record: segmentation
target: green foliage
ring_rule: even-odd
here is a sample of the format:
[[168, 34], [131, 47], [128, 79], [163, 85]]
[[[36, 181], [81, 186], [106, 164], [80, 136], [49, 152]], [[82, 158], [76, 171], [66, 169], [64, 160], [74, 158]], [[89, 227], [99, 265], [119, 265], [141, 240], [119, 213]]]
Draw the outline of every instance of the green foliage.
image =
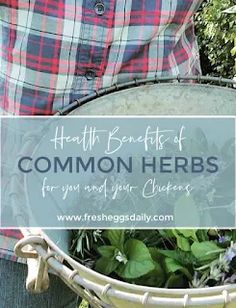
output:
[[133, 239], [129, 239], [125, 244], [124, 251], [127, 258], [127, 262], [119, 266], [117, 273], [118, 273], [120, 277], [127, 279], [137, 278], [142, 276], [146, 274], [155, 269], [155, 266], [150, 253], [148, 249], [145, 244], [144, 244], [140, 241]]
[[124, 230], [110, 230], [105, 233], [105, 234], [109, 240], [111, 244], [112, 245], [116, 247], [121, 250], [123, 249], [124, 239]]
[[110, 242], [114, 246], [102, 246], [98, 248], [98, 251], [102, 257], [96, 262], [96, 270], [104, 274], [108, 275], [113, 272], [115, 272], [121, 277], [125, 279], [133, 279], [138, 278], [146, 274], [155, 269], [155, 265], [150, 253], [149, 250], [144, 243], [138, 240], [134, 239], [129, 239], [125, 241], [124, 236], [124, 230], [110, 230], [105, 233]]
[[235, 61], [236, 51], [234, 47], [236, 39], [236, 14], [229, 14], [222, 12], [236, 4], [234, 0], [205, 0], [195, 18], [196, 32], [199, 44], [202, 63], [203, 74], [212, 74], [229, 78], [233, 77], [235, 73]]
[[225, 250], [223, 249], [219, 249], [219, 248], [214, 242], [208, 241], [204, 241], [206, 242], [194, 242], [191, 247], [191, 250], [194, 256], [198, 261], [202, 263], [212, 261], [218, 257], [220, 253], [221, 252]]
[[[223, 283], [228, 282], [234, 283], [235, 270], [232, 264], [236, 261], [236, 244], [232, 246], [232, 241], [235, 241], [236, 235], [235, 230], [217, 230], [177, 229], [165, 230], [87, 230], [86, 233], [92, 244], [86, 245], [91, 247], [91, 251], [87, 252], [87, 247], [83, 246], [85, 250], [82, 254], [84, 257], [84, 262], [88, 257], [92, 257], [94, 264], [93, 268], [100, 273], [132, 283], [146, 286], [174, 288], [202, 287], [225, 284]], [[99, 234], [101, 240], [94, 242], [94, 234]], [[80, 237], [77, 236], [75, 240], [80, 241]]]

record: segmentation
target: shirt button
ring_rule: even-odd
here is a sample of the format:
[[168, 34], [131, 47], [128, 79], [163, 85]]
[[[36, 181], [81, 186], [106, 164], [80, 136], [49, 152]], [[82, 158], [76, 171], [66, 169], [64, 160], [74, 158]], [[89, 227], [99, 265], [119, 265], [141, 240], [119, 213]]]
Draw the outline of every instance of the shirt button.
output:
[[97, 15], [101, 15], [100, 16], [104, 14], [105, 10], [105, 7], [103, 3], [101, 2], [97, 2], [95, 5], [94, 10], [95, 8], [95, 12]]
[[95, 71], [92, 70], [88, 70], [85, 74], [85, 76], [87, 80], [91, 80], [95, 78], [96, 76], [96, 75]]

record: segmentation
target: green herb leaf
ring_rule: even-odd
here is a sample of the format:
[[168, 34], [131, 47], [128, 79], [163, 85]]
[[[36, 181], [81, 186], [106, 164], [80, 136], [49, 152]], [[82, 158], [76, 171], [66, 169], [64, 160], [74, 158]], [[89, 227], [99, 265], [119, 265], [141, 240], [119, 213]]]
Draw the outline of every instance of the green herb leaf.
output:
[[200, 242], [206, 241], [210, 238], [208, 236], [208, 232], [207, 230], [199, 229], [201, 230], [197, 230], [197, 239], [198, 237]]
[[198, 261], [203, 262], [207, 262], [215, 260], [220, 253], [220, 252], [224, 251], [224, 249], [220, 249], [214, 242], [210, 241], [206, 241], [204, 242], [194, 242], [191, 247], [191, 250], [194, 256], [196, 257]]
[[124, 230], [120, 230], [116, 229], [115, 230], [111, 230], [107, 231], [107, 237], [109, 240], [111, 244], [111, 245], [116, 247], [120, 250], [123, 250], [124, 240]]
[[145, 244], [138, 240], [133, 239], [129, 239], [125, 244], [124, 249], [128, 261], [124, 264], [120, 265], [117, 271], [118, 274], [122, 277], [126, 279], [131, 279], [138, 278], [142, 276], [155, 269], [155, 266], [148, 249]]
[[198, 241], [198, 239], [196, 235], [197, 230], [195, 229], [178, 229], [177, 231], [185, 237], [187, 238], [191, 238], [196, 241]]
[[115, 255], [115, 250], [116, 252], [117, 248], [113, 246], [107, 246], [106, 245], [98, 247], [98, 252], [104, 257], [112, 259]]
[[188, 270], [188, 269], [179, 264], [176, 260], [170, 258], [166, 258], [165, 260], [165, 264], [167, 273], [174, 273], [178, 271], [182, 272], [189, 280], [192, 280], [192, 276]]
[[164, 259], [163, 253], [162, 255], [159, 250], [157, 249], [159, 248], [153, 247], [149, 247], [149, 251], [153, 260], [157, 263], [162, 263]]
[[110, 259], [105, 257], [101, 257], [101, 258], [97, 260], [95, 267], [95, 270], [103, 274], [108, 275], [115, 271], [119, 265], [119, 262], [115, 260], [110, 260]]
[[169, 258], [171, 258], [175, 260], [182, 265], [195, 264], [196, 260], [195, 256], [193, 256], [192, 252], [186, 252], [179, 250], [159, 250], [160, 253]]
[[186, 238], [182, 236], [178, 236], [177, 239], [177, 244], [178, 248], [179, 248], [184, 251], [191, 251], [191, 247], [189, 242], [187, 238], [186, 240]]
[[155, 262], [155, 269], [147, 274], [141, 277], [136, 280], [135, 281], [136, 284], [149, 286], [154, 287], [160, 287], [164, 284], [166, 276], [164, 271], [160, 264], [159, 264]]

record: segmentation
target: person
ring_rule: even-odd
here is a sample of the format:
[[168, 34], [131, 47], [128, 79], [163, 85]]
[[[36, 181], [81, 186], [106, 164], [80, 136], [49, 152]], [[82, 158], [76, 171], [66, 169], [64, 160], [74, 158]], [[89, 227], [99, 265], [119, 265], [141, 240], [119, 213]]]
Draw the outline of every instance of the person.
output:
[[[99, 89], [106, 88], [118, 83], [127, 82], [135, 79], [164, 76], [189, 75], [197, 75], [201, 73], [198, 47], [194, 29], [193, 16], [203, 0], [73, 0], [36, 0], [32, 1], [20, 0], [0, 0], [0, 106], [2, 114], [15, 115], [51, 115], [77, 99], [90, 94]], [[0, 230], [0, 307], [34, 307], [36, 302], [43, 307], [68, 307], [75, 302], [66, 303], [63, 298], [72, 299], [72, 295], [65, 296], [69, 291], [62, 292], [63, 287], [56, 282], [47, 295], [28, 295], [23, 287], [23, 278], [25, 274], [25, 266], [11, 261], [23, 262], [13, 254], [14, 243], [22, 236], [18, 230]]]

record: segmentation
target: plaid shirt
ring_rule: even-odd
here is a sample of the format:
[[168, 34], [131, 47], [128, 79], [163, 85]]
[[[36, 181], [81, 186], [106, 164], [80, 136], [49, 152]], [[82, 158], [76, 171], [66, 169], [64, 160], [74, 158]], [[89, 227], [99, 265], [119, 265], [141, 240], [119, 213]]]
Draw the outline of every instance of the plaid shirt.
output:
[[[126, 82], [134, 79], [174, 75], [192, 75], [200, 73], [200, 68], [198, 50], [193, 24], [193, 15], [203, 0], [72, 0], [0, 0], [0, 106], [5, 112], [15, 115], [49, 115], [69, 104], [74, 100], [86, 95], [90, 94], [99, 89], [111, 86], [116, 83]], [[0, 240], [0, 255], [9, 254], [11, 241], [2, 236]], [[7, 232], [10, 237], [18, 237], [16, 232]]]

